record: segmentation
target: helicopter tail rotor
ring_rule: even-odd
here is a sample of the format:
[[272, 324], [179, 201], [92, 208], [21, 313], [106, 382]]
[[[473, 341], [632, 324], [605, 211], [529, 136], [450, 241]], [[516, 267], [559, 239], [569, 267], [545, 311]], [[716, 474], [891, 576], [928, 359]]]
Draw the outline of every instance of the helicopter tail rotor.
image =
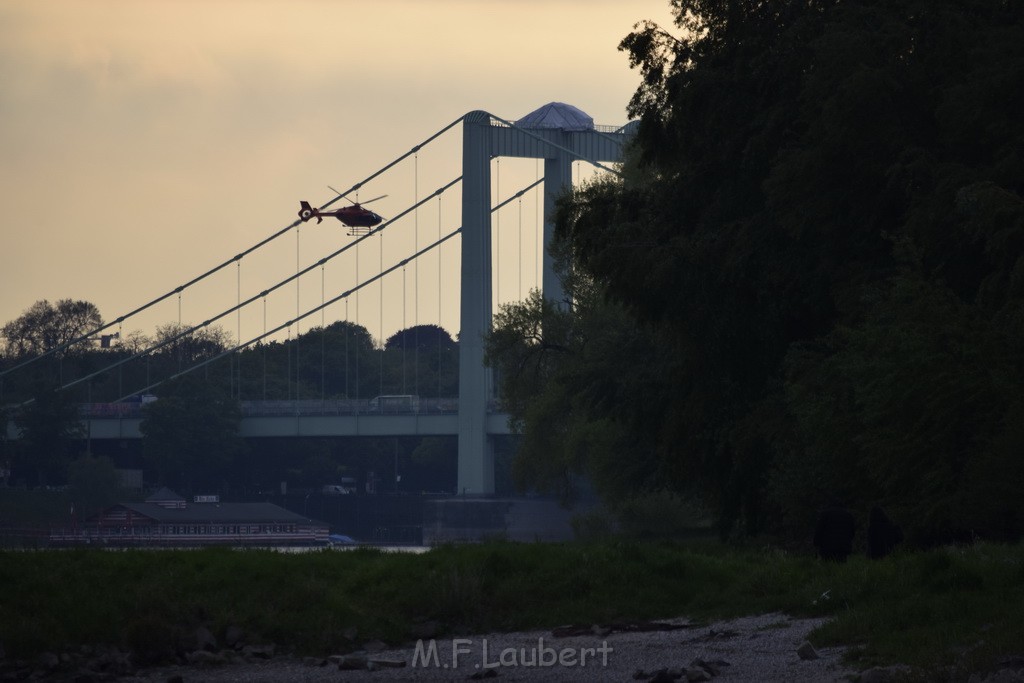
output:
[[300, 201], [300, 210], [298, 213], [299, 218], [305, 223], [313, 217], [317, 217], [317, 223], [322, 223], [322, 218], [319, 211], [311, 206], [307, 201]]

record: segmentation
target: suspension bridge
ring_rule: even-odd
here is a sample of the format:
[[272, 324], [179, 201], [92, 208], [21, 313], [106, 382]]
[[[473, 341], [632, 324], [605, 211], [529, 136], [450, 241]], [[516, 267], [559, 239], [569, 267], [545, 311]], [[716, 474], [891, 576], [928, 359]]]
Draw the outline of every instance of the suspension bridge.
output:
[[[62, 382], [61, 389], [88, 386], [103, 374], [114, 373], [215, 325], [235, 324], [238, 339], [218, 353], [185, 364], [168, 376], [128, 387], [117, 403], [159, 390], [160, 383], [202, 370], [212, 363], [285, 335], [289, 338], [318, 322], [321, 329], [344, 307], [344, 322], [363, 323], [375, 313], [383, 349], [385, 308], [391, 316], [401, 308], [401, 329], [408, 327], [408, 301], [411, 297], [414, 325], [423, 325], [423, 316], [436, 317], [438, 328], [444, 328], [443, 304], [455, 278], [454, 265], [446, 267], [441, 253], [458, 251], [458, 338], [458, 395], [422, 397], [421, 387], [407, 385], [404, 354], [400, 389], [391, 393], [392, 407], [385, 406], [384, 365], [381, 359], [379, 394], [372, 397], [348, 389], [347, 358], [344, 398], [327, 398], [328, 371], [321, 348], [321, 396], [316, 399], [300, 395], [298, 380], [291, 394], [292, 368], [288, 369], [289, 400], [271, 400], [243, 393], [242, 362], [231, 374], [242, 409], [241, 436], [341, 436], [458, 435], [458, 492], [484, 496], [494, 492], [494, 436], [509, 433], [507, 416], [497, 408], [493, 375], [484, 363], [484, 342], [497, 304], [523, 296], [524, 255], [534, 263], [534, 285], [547, 299], [560, 302], [566, 298], [547, 247], [552, 237], [555, 199], [574, 184], [573, 168], [616, 173], [609, 165], [619, 161], [633, 124], [621, 127], [596, 126], [587, 114], [571, 106], [553, 102], [514, 122], [483, 111], [472, 111], [445, 126], [387, 164], [318, 208], [322, 211], [363, 190], [401, 176], [400, 167], [412, 165], [413, 190], [408, 206], [372, 228], [355, 230], [303, 262], [300, 246], [301, 217], [209, 270], [107, 324], [48, 352], [57, 354], [82, 341], [121, 336], [124, 324], [160, 303], [178, 301], [178, 325], [172, 333], [90, 373]], [[423, 194], [420, 187], [420, 164], [427, 151], [461, 126], [461, 174]], [[195, 326], [181, 323], [184, 297], [213, 279], [230, 273], [235, 270], [235, 298]], [[242, 295], [242, 268], [287, 234], [295, 234], [295, 271], [275, 277], [272, 268], [255, 268], [272, 279], [257, 284], [251, 297]], [[139, 438], [140, 415], [107, 406], [86, 411], [89, 439]], [[436, 233], [424, 239], [419, 225], [430, 204], [437, 203]], [[523, 203], [532, 201], [534, 230], [533, 247], [525, 237]], [[502, 176], [502, 159], [533, 161], [533, 178], [520, 166]], [[385, 256], [384, 238], [405, 229], [404, 237], [390, 243], [404, 246], [406, 252]], [[437, 291], [427, 294], [419, 264], [429, 263]], [[454, 202], [458, 203], [458, 225], [444, 222], [445, 206]], [[294, 314], [279, 302], [290, 296], [294, 286]], [[502, 283], [516, 281], [513, 293], [501, 296]], [[34, 359], [0, 372], [0, 381]], [[375, 264], [367, 248], [375, 237], [378, 244]], [[319, 301], [309, 299], [315, 292], [319, 273]], [[408, 284], [408, 269], [413, 268], [413, 286]], [[517, 183], [509, 192], [509, 175]], [[243, 313], [248, 332], [243, 334]]]

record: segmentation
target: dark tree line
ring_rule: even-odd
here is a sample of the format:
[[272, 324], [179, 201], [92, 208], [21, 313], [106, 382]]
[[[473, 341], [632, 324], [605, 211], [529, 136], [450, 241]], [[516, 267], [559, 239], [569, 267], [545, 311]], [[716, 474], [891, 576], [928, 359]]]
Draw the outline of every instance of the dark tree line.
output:
[[[457, 344], [446, 331], [435, 325], [422, 325], [398, 332], [378, 347], [366, 329], [348, 321], [337, 322], [284, 341], [272, 341], [226, 354], [235, 345], [229, 334], [217, 327], [190, 328], [173, 323], [158, 327], [154, 339], [137, 332], [122, 336], [108, 329], [97, 335], [90, 334], [105, 324], [95, 306], [87, 302], [63, 300], [54, 305], [42, 300], [0, 330], [0, 372], [11, 370], [0, 379], [0, 420], [5, 438], [9, 421], [20, 438], [0, 441], [0, 465], [12, 464], [14, 480], [35, 485], [64, 484], [73, 459], [85, 452], [88, 443], [79, 414], [79, 404], [110, 403], [149, 392], [159, 399], [143, 407], [143, 459], [151, 481], [191, 490], [196, 485], [219, 490], [244, 481], [249, 450], [238, 434], [240, 400], [291, 400], [369, 399], [380, 394], [417, 394], [424, 398], [457, 396], [458, 378]], [[263, 473], [279, 481], [291, 478], [293, 482], [314, 479], [318, 460], [300, 457], [300, 463]], [[328, 447], [336, 470], [346, 461], [370, 462], [362, 447], [340, 448]], [[404, 447], [405, 458], [414, 464], [413, 452], [427, 453], [415, 444]], [[433, 456], [421, 455], [420, 460], [430, 462]]]
[[136, 331], [122, 336], [109, 330], [63, 349], [64, 345], [104, 325], [94, 304], [65, 300], [53, 306], [43, 300], [0, 330], [0, 372], [12, 370], [4, 376], [0, 404], [16, 404], [33, 398], [39, 391], [65, 387], [60, 393], [79, 403], [114, 402], [145, 391], [160, 396], [162, 384], [177, 376], [197, 375], [239, 400], [265, 400], [369, 398], [382, 394], [417, 394], [424, 397], [451, 397], [457, 395], [457, 344], [448, 332], [436, 325], [421, 325], [397, 332], [379, 347], [365, 328], [349, 321], [339, 321], [283, 341], [261, 342], [228, 354], [234, 343], [230, 334], [217, 326], [195, 328], [173, 323], [158, 327], [152, 339]]
[[[1024, 402], [1024, 15], [1020, 2], [975, 0], [811, 1], [684, 0], [675, 4], [675, 29], [642, 23], [620, 45], [643, 78], [629, 109], [641, 122], [621, 179], [594, 182], [560, 202], [557, 247], [576, 303], [568, 314], [533, 300], [505, 309], [489, 342], [491, 360], [506, 378], [504, 397], [525, 429], [520, 474], [522, 483], [560, 488], [584, 472], [613, 504], [660, 489], [700, 496], [715, 512], [723, 533], [776, 533], [802, 540], [823, 503], [835, 497], [864, 514], [875, 503], [888, 509], [919, 545], [966, 537], [1017, 538], [1024, 527]], [[542, 334], [530, 340], [530, 323], [539, 323]]]

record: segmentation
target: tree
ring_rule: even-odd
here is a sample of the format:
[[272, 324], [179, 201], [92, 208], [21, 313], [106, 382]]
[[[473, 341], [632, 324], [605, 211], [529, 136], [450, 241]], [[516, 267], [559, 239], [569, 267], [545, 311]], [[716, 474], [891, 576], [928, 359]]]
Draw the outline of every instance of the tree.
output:
[[456, 344], [449, 333], [438, 325], [427, 324], [414, 326], [397, 332], [387, 339], [385, 343], [385, 349], [396, 349], [428, 351], [450, 351], [456, 349]]
[[[36, 302], [19, 317], [0, 328], [0, 336], [4, 341], [4, 353], [13, 357], [36, 355], [61, 348], [103, 326], [103, 320], [96, 306], [88, 302], [63, 299], [52, 305], [47, 299]], [[72, 351], [90, 349], [95, 340], [84, 340], [70, 347]]]
[[235, 458], [244, 451], [244, 443], [239, 435], [240, 413], [238, 403], [225, 394], [221, 388], [198, 378], [186, 376], [163, 387], [159, 399], [146, 405], [140, 429], [143, 435], [143, 455], [160, 485], [178, 486], [188, 490], [198, 487], [219, 487], [228, 477]]
[[84, 436], [84, 426], [78, 414], [77, 405], [63, 392], [46, 388], [38, 390], [34, 399], [19, 407], [14, 416], [14, 424], [19, 436], [17, 444], [18, 462], [22, 471], [34, 472], [37, 485], [45, 485], [63, 481], [71, 458], [75, 442]]
[[157, 326], [156, 337], [156, 345], [161, 346], [160, 353], [166, 357], [175, 360], [179, 365], [186, 366], [217, 355], [233, 344], [230, 333], [218, 326], [209, 326], [189, 331], [189, 326], [173, 323]]
[[1024, 20], [1016, 3], [898, 0], [894, 2], [683, 0], [674, 4], [680, 37], [652, 24], [641, 24], [620, 45], [643, 77], [629, 110], [641, 123], [622, 178], [589, 185], [561, 202], [556, 236], [577, 269], [602, 285], [610, 300], [661, 339], [663, 380], [672, 390], [656, 408], [656, 461], [674, 487], [685, 478], [700, 483], [713, 500], [724, 532], [788, 531], [796, 538], [817, 505], [836, 492], [863, 507], [878, 502], [908, 517], [909, 536], [921, 543], [940, 542], [963, 532], [969, 516], [975, 532], [1023, 530], [1006, 488], [991, 485], [983, 506], [985, 475], [1021, 476], [1009, 452], [1020, 445], [1020, 432], [1012, 427], [1022, 384], [1024, 205], [1024, 117], [1014, 97], [1024, 73]]
[[524, 302], [503, 304], [485, 341], [485, 361], [494, 368], [502, 404], [509, 413], [513, 428], [522, 435], [512, 465], [512, 481], [518, 489], [552, 492], [569, 504], [580, 495], [583, 481], [588, 480], [609, 505], [616, 506], [652, 487], [666, 484], [667, 472], [654, 458], [659, 430], [652, 417], [660, 415], [672, 388], [664, 383], [664, 363], [672, 360], [659, 347], [653, 332], [629, 319], [621, 308], [606, 301], [601, 287], [572, 269], [560, 258], [565, 290], [571, 303], [568, 309], [544, 298], [535, 289]]
[[85, 517], [93, 512], [117, 502], [120, 486], [119, 478], [112, 460], [106, 456], [94, 457], [89, 454], [85, 454], [69, 464], [67, 477], [72, 499], [81, 517]]

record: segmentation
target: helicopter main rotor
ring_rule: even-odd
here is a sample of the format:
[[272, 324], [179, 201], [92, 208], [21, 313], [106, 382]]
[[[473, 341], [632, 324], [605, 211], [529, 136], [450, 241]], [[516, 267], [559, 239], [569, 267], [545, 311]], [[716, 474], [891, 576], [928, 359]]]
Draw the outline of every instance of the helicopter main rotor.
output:
[[345, 199], [351, 203], [356, 206], [360, 206], [366, 204], [382, 199], [388, 196], [387, 194], [376, 197], [362, 202], [351, 200], [347, 196], [343, 196], [341, 192], [332, 187], [328, 185], [327, 187], [338, 195]]

